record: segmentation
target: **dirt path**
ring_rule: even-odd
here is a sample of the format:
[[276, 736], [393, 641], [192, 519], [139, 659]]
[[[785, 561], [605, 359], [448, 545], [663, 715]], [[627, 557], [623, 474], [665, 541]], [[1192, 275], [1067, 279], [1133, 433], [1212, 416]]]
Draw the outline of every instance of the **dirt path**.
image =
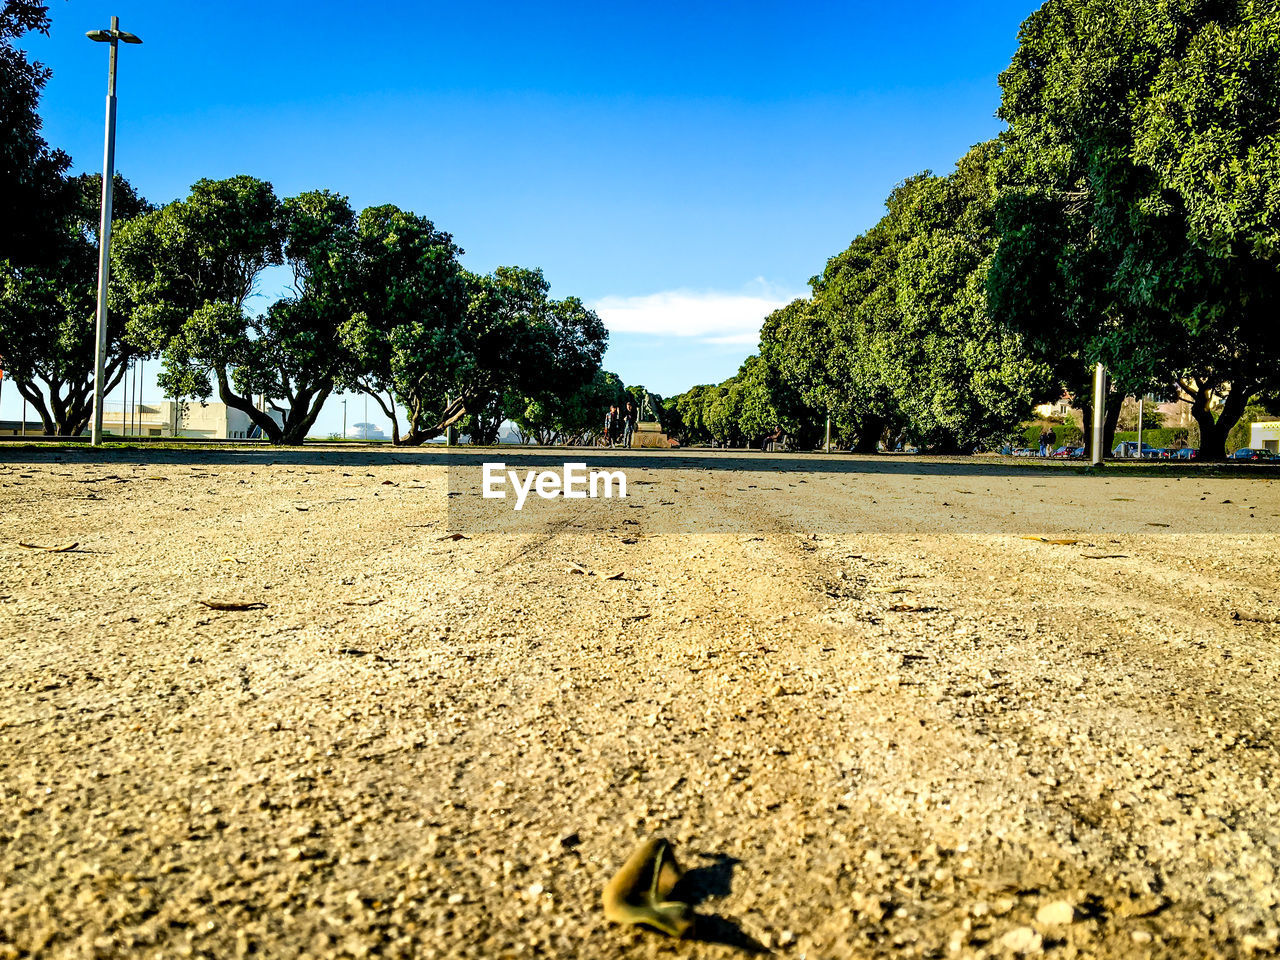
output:
[[[120, 454], [95, 464], [80, 452], [0, 464], [0, 955], [733, 957], [760, 950], [788, 956], [1237, 956], [1276, 952], [1280, 822], [1274, 730], [1280, 686], [1280, 488], [1270, 479], [1097, 478], [915, 467], [787, 473], [748, 460], [740, 470], [652, 469], [627, 502], [549, 502], [529, 530], [466, 525], [436, 460], [214, 458]], [[599, 890], [636, 843], [653, 834], [672, 839], [700, 905], [699, 940], [678, 943], [604, 922]], [[1048, 513], [1028, 532], [1006, 516], [1038, 501]], [[693, 533], [708, 503], [734, 533]], [[241, 612], [207, 609], [200, 599], [265, 604]], [[1085, 529], [1063, 545], [1021, 537]]]

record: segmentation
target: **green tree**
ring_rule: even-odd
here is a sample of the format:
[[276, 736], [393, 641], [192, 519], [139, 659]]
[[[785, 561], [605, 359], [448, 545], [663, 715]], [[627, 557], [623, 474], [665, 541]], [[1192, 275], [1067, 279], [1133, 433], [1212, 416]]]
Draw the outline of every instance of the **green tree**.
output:
[[32, 31], [48, 36], [50, 23], [47, 3], [30, 0], [6, 0], [0, 10], [0, 220], [6, 225], [0, 233], [0, 261], [9, 261], [14, 268], [43, 264], [52, 267], [65, 259], [64, 223], [77, 204], [76, 181], [64, 178], [71, 159], [65, 152], [50, 147], [41, 135], [42, 123], [38, 113], [39, 99], [51, 72], [13, 45], [15, 40]]
[[567, 393], [541, 392], [536, 397], [526, 400], [524, 407], [512, 418], [524, 436], [540, 444], [568, 443], [578, 445], [594, 445], [602, 433], [603, 415], [610, 405], [619, 402], [626, 396], [626, 390], [617, 374], [597, 368], [590, 380]]
[[[84, 432], [92, 415], [96, 342], [96, 316], [100, 175], [82, 175], [69, 181], [65, 190], [75, 202], [62, 218], [57, 236], [46, 245], [41, 262], [21, 264], [0, 260], [0, 357], [6, 374], [40, 417], [47, 435], [74, 436]], [[109, 290], [104, 381], [106, 392], [116, 387], [133, 359], [142, 352], [130, 330], [132, 306], [125, 288], [115, 277]], [[115, 179], [115, 222], [126, 223], [152, 209], [118, 173]]]
[[705, 421], [706, 393], [715, 390], [714, 386], [704, 384], [694, 386], [684, 392], [669, 399], [665, 406], [668, 411], [672, 411], [677, 419], [680, 427], [673, 432], [685, 445], [705, 444], [710, 442], [712, 437]]
[[844, 336], [857, 336], [854, 329], [841, 330], [844, 314], [833, 293], [829, 299], [797, 300], [767, 316], [762, 326], [759, 348], [781, 427], [798, 438], [819, 427], [825, 432], [825, 419], [830, 415], [836, 430], [865, 439], [872, 453], [883, 429], [883, 419], [870, 409], [865, 381], [857, 380], [849, 363], [853, 346]]
[[[390, 205], [367, 208], [358, 216], [352, 282], [355, 289], [355, 309], [342, 328], [343, 344], [352, 356], [356, 386], [373, 397], [392, 422], [393, 443], [421, 443], [465, 417], [465, 409], [453, 411], [453, 417], [438, 430], [447, 401], [438, 399], [450, 388], [445, 373], [450, 365], [464, 363], [466, 347], [458, 333], [475, 298], [475, 309], [487, 308], [485, 293], [457, 261], [461, 252], [448, 233], [437, 230], [430, 220]], [[409, 435], [401, 435], [401, 410], [408, 420]]]
[[523, 334], [524, 345], [519, 347], [520, 362], [517, 368], [514, 386], [506, 395], [518, 397], [514, 404], [508, 402], [508, 408], [517, 410], [516, 422], [524, 433], [543, 444], [563, 443], [582, 436], [588, 431], [610, 400], [603, 397], [613, 389], [607, 377], [602, 379], [601, 361], [607, 341], [607, 331], [599, 317], [578, 299], [572, 297], [562, 301], [546, 300], [530, 312]]
[[[1227, 433], [1253, 394], [1275, 385], [1278, 335], [1271, 319], [1280, 307], [1273, 253], [1274, 177], [1267, 186], [1265, 170], [1274, 169], [1274, 114], [1250, 99], [1273, 85], [1280, 41], [1274, 4], [1192, 2], [1173, 4], [1147, 0], [1050, 0], [1024, 23], [1013, 64], [1001, 79], [1004, 95], [1000, 114], [1009, 124], [1000, 179], [1001, 244], [991, 281], [996, 312], [1042, 343], [1055, 322], [1082, 369], [1098, 359], [1109, 365], [1120, 396], [1177, 385], [1196, 417], [1206, 458], [1222, 457]], [[1089, 396], [1080, 375], [1071, 392]], [[1220, 415], [1214, 413], [1213, 396], [1224, 397]]]
[[[607, 334], [601, 321], [576, 298], [554, 301], [541, 271], [503, 266], [487, 277], [463, 271], [457, 260], [462, 251], [428, 220], [389, 206], [366, 210], [359, 217], [357, 266], [354, 274], [359, 306], [344, 328], [344, 341], [352, 355], [358, 385], [375, 397], [393, 423], [393, 438], [397, 444], [421, 444], [455, 425], [467, 426], [477, 442], [492, 442], [502, 421], [535, 401], [544, 407], [550, 394], [573, 391], [592, 380], [604, 350]], [[405, 416], [407, 431], [400, 430], [400, 413]]]
[[1048, 371], [1031, 357], [1020, 335], [992, 318], [987, 301], [987, 277], [996, 243], [990, 175], [998, 146], [987, 142], [972, 148], [947, 178], [924, 173], [904, 180], [888, 197], [885, 217], [829, 262], [822, 276], [813, 279], [813, 301], [798, 301], [769, 319], [762, 334], [762, 352], [811, 407], [828, 410], [838, 434], [856, 435], [858, 452], [874, 452], [883, 434], [901, 432], [934, 449], [969, 450], [1004, 439], [1030, 412]]
[[971, 149], [948, 177], [917, 177], [890, 201], [890, 226], [898, 238], [897, 264], [890, 281], [895, 294], [893, 309], [884, 311], [872, 339], [877, 365], [913, 438], [932, 449], [969, 451], [1001, 441], [1030, 415], [1035, 400], [1047, 390], [1048, 371], [1029, 357], [1021, 336], [990, 318], [986, 296], [987, 276], [996, 241], [990, 172], [997, 145], [986, 142]]
[[1280, 102], [1280, 6], [1265, 2], [1189, 5], [1188, 14], [1167, 20], [1165, 28], [1181, 28], [1188, 35], [1159, 64], [1153, 82], [1137, 109], [1134, 160], [1156, 172], [1160, 186], [1176, 194], [1185, 208], [1190, 235], [1198, 245], [1216, 255], [1226, 257], [1253, 256], [1272, 263], [1280, 262], [1280, 125], [1276, 121], [1275, 105]]
[[741, 391], [735, 381], [731, 378], [704, 395], [704, 403], [702, 418], [713, 440], [721, 446], [740, 446], [744, 439], [740, 428], [741, 418]]
[[[349, 263], [354, 242], [352, 212], [346, 199], [321, 190], [279, 202], [270, 183], [243, 175], [219, 181], [200, 180], [187, 197], [126, 225], [116, 245], [118, 267], [139, 305], [135, 312], [141, 339], [162, 352], [165, 366], [158, 380], [162, 388], [175, 397], [206, 399], [215, 391], [223, 403], [246, 414], [273, 444], [301, 444], [330, 393], [350, 376], [351, 364], [339, 334], [350, 314]], [[293, 274], [293, 292], [256, 315], [248, 309], [263, 270], [274, 265], [287, 265]]]

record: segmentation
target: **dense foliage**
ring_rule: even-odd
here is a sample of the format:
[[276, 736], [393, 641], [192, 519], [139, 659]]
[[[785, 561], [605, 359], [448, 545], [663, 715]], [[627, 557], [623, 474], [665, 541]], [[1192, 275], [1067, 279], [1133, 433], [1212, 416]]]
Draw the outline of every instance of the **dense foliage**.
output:
[[[74, 436], [84, 432], [92, 415], [96, 328], [99, 209], [102, 176], [94, 174], [72, 178], [67, 185], [73, 205], [63, 214], [36, 263], [0, 260], [0, 353], [6, 375], [39, 416], [47, 435]], [[109, 291], [104, 379], [108, 390], [118, 385], [140, 348], [126, 327], [131, 306], [125, 286], [115, 279]], [[114, 178], [116, 223], [126, 225], [149, 211], [150, 207], [119, 174]]]
[[970, 450], [999, 443], [1029, 414], [1038, 395], [1048, 389], [1049, 369], [1029, 355], [1020, 334], [993, 319], [987, 307], [987, 278], [996, 243], [990, 168], [999, 152], [996, 144], [981, 144], [964, 157], [949, 177], [922, 175], [906, 180], [890, 196], [885, 217], [828, 263], [823, 274], [812, 281], [812, 297], [791, 303], [765, 319], [758, 356], [748, 360], [736, 377], [714, 389], [695, 388], [701, 436], [728, 444], [753, 444], [780, 429], [801, 445], [815, 440], [830, 415], [835, 439], [870, 453], [881, 443], [913, 442], [939, 450]]
[[[1091, 420], [1092, 368], [1101, 361], [1110, 373], [1104, 442], [1110, 447], [1125, 396], [1152, 394], [1189, 403], [1205, 457], [1219, 457], [1251, 398], [1280, 389], [1280, 154], [1280, 4], [1246, 0], [1049, 0], [1022, 25], [1018, 52], [1001, 78], [1004, 131], [996, 141], [975, 146], [946, 178], [923, 173], [906, 179], [889, 195], [885, 217], [829, 262], [808, 297], [770, 315], [762, 327], [759, 355], [725, 384], [696, 387], [678, 398], [690, 439], [753, 443], [772, 427], [799, 433], [829, 416], [839, 439], [867, 451], [906, 440], [937, 450], [970, 450], [1014, 437], [1033, 406], [1068, 391]], [[778, 406], [778, 384], [797, 402]]]
[[1280, 244], [1280, 122], [1274, 106], [1280, 82], [1280, 7], [1273, 3], [1196, 0], [1048, 0], [1022, 27], [1019, 50], [1001, 80], [1004, 95], [1000, 115], [1009, 125], [997, 180], [1001, 237], [991, 284], [996, 316], [1037, 343], [1069, 343], [1068, 363], [1054, 372], [1078, 396], [1085, 396], [1079, 372], [1099, 360], [1108, 366], [1117, 394], [1173, 391], [1191, 404], [1205, 457], [1222, 457], [1227, 434], [1255, 393], [1275, 388], [1280, 372], [1280, 333], [1274, 320], [1280, 310]]
[[41, 134], [42, 123], [38, 113], [39, 99], [51, 72], [15, 46], [15, 42], [30, 32], [48, 35], [50, 24], [47, 3], [30, 0], [5, 0], [0, 11], [0, 221], [5, 225], [0, 234], [0, 261], [9, 261], [18, 267], [59, 260], [65, 218], [76, 204], [76, 185], [64, 178], [71, 159], [65, 152], [50, 147]]

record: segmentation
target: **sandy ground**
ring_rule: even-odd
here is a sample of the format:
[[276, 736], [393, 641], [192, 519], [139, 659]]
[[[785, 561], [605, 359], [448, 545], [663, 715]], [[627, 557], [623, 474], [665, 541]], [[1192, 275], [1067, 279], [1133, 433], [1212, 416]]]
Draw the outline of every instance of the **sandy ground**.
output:
[[[515, 528], [458, 495], [438, 453], [27, 451], [0, 447], [0, 956], [740, 957], [1003, 956], [1193, 957], [1271, 955], [1277, 951], [1280, 805], [1275, 729], [1280, 698], [1280, 483], [1268, 477], [1083, 476], [990, 464], [748, 457], [636, 459], [628, 501], [543, 502], [533, 522]], [[606, 922], [599, 905], [602, 886], [636, 845], [654, 835], [673, 841], [701, 919], [686, 942]], [[210, 610], [200, 600], [261, 604], [249, 610]], [[712, 513], [732, 532], [700, 530]]]

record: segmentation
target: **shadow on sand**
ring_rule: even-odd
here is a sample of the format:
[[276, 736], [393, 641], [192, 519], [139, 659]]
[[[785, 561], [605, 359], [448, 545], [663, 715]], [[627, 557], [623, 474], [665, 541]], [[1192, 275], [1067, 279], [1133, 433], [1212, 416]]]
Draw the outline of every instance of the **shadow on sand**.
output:
[[717, 853], [697, 855], [708, 863], [688, 870], [672, 891], [670, 897], [691, 904], [695, 909], [695, 924], [686, 939], [729, 946], [751, 955], [761, 955], [771, 953], [764, 945], [746, 933], [735, 920], [716, 914], [696, 912], [697, 906], [707, 899], [725, 897], [731, 893], [733, 873], [740, 861], [727, 855]]
[[[78, 464], [215, 465], [348, 467], [439, 466], [478, 471], [483, 463], [501, 461], [522, 469], [561, 468], [567, 462], [587, 462], [593, 468], [624, 468], [630, 470], [753, 471], [807, 474], [1018, 477], [1083, 473], [1089, 469], [1084, 463], [1067, 461], [1013, 460], [991, 456], [955, 456], [861, 455], [837, 453], [764, 454], [757, 451], [698, 449], [659, 451], [579, 447], [531, 448], [512, 445], [488, 448], [443, 447], [397, 448], [388, 445], [356, 448], [319, 443], [290, 448], [259, 446], [207, 445], [183, 447], [138, 446], [98, 448], [8, 441], [0, 443], [0, 463], [23, 464], [59, 463]], [[1212, 470], [1243, 476], [1280, 475], [1280, 466], [1256, 465], [1121, 463], [1106, 467], [1118, 474], [1199, 475]]]

